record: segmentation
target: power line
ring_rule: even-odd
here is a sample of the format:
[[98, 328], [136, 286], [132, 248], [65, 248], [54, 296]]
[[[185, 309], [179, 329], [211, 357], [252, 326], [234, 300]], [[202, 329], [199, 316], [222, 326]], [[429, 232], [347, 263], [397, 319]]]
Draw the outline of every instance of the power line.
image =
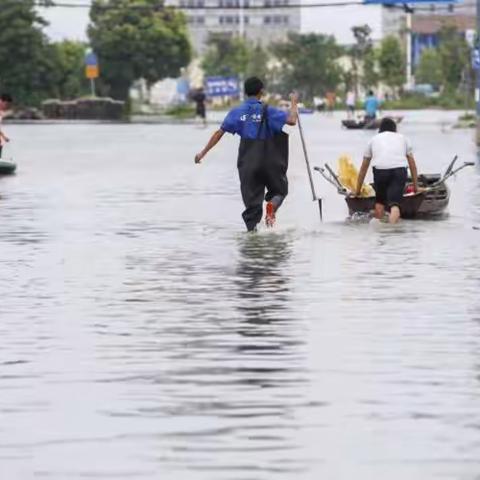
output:
[[[334, 7], [339, 7], [357, 5], [362, 5], [363, 1], [349, 0], [341, 2], [313, 3], [312, 4], [292, 3], [281, 5], [246, 5], [242, 6], [238, 5], [226, 5], [222, 6], [214, 5], [164, 5], [162, 4], [157, 6], [133, 4], [128, 7], [130, 9], [151, 10], [167, 8], [171, 8], [183, 10], [272, 10], [292, 8], [311, 8]], [[34, 5], [46, 8], [51, 8], [55, 7], [62, 8], [91, 8], [93, 4], [81, 3], [69, 4], [71, 3], [54, 2], [47, 6], [37, 1]], [[96, 8], [107, 9], [118, 9], [119, 7], [107, 4], [105, 5], [97, 5]]]
[[[291, 3], [280, 5], [269, 5], [265, 4], [261, 5], [221, 5], [223, 6], [198, 4], [194, 5], [166, 5], [162, 3], [156, 6], [149, 5], [133, 4], [128, 7], [129, 9], [152, 10], [161, 10], [166, 8], [170, 8], [182, 10], [272, 10], [298, 9], [321, 8], [329, 8], [366, 5], [364, 6], [370, 6], [376, 4], [365, 4], [360, 0], [347, 0], [340, 2], [302, 3]], [[383, 5], [387, 8], [392, 9], [408, 9], [413, 12], [431, 12], [433, 16], [437, 12], [448, 12], [453, 13], [448, 6], [435, 6], [434, 10], [428, 7], [411, 7], [407, 2], [404, 4], [399, 4]], [[33, 3], [38, 7], [49, 8], [92, 8], [92, 3], [68, 3], [51, 1], [47, 4], [40, 0], [38, 0]], [[105, 5], [98, 4], [95, 8], [106, 9], [119, 9], [116, 5], [103, 4]], [[465, 9], [472, 9], [471, 5], [462, 4], [454, 6], [454, 11]]]

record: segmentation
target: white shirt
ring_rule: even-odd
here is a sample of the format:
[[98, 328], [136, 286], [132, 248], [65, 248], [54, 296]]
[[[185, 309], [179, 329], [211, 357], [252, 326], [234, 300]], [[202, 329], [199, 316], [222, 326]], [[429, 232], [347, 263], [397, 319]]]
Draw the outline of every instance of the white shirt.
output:
[[[2, 128], [3, 118], [5, 114], [5, 112], [0, 110], [0, 132], [2, 132]], [[2, 136], [0, 136], [0, 146], [2, 146], [3, 147], [6, 143]]]
[[346, 105], [350, 106], [354, 106], [356, 102], [355, 99], [355, 94], [352, 92], [348, 92], [346, 98]]
[[364, 154], [364, 157], [371, 158], [372, 166], [378, 169], [384, 169], [403, 168], [408, 166], [407, 155], [412, 155], [412, 148], [409, 141], [400, 133], [386, 131], [375, 135], [369, 142]]

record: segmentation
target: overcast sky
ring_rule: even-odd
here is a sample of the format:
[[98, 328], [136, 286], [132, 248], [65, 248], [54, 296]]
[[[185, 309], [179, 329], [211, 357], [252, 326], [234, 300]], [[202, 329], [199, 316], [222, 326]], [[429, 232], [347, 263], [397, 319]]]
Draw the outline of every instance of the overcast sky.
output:
[[[302, 10], [302, 31], [322, 33], [334, 35], [341, 44], [353, 42], [350, 28], [354, 25], [369, 24], [373, 30], [374, 39], [379, 37], [381, 25], [380, 8], [376, 6], [348, 6], [348, 7], [314, 8]], [[50, 22], [50, 26], [46, 29], [47, 34], [54, 40], [59, 40], [67, 38], [71, 39], [86, 40], [85, 30], [89, 20], [87, 8], [64, 8], [56, 7], [41, 10], [42, 15]], [[63, 0], [63, 2], [78, 3], [78, 0]], [[302, 0], [306, 3], [311, 3], [316, 0]]]

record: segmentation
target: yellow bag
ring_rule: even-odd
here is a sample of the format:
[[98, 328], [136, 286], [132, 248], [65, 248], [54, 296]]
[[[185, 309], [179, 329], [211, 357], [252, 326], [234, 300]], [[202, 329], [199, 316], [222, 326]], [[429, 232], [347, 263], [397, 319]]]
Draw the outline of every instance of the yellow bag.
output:
[[[338, 160], [338, 176], [340, 181], [345, 188], [351, 192], [355, 192], [357, 184], [358, 178], [358, 172], [355, 166], [352, 161], [351, 157], [347, 155], [342, 155]], [[370, 197], [375, 195], [374, 189], [368, 184], [363, 184], [361, 189], [360, 196], [363, 197]]]

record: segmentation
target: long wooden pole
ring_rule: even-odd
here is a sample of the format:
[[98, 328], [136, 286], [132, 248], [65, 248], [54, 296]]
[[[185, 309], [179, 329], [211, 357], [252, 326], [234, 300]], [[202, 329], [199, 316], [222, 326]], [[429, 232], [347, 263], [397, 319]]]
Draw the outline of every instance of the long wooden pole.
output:
[[323, 220], [322, 199], [317, 197], [311, 168], [309, 159], [302, 127], [300, 118], [300, 114], [298, 114], [297, 119], [300, 135], [303, 150], [310, 184], [312, 195], [312, 201], [318, 201], [320, 217], [321, 222]]

